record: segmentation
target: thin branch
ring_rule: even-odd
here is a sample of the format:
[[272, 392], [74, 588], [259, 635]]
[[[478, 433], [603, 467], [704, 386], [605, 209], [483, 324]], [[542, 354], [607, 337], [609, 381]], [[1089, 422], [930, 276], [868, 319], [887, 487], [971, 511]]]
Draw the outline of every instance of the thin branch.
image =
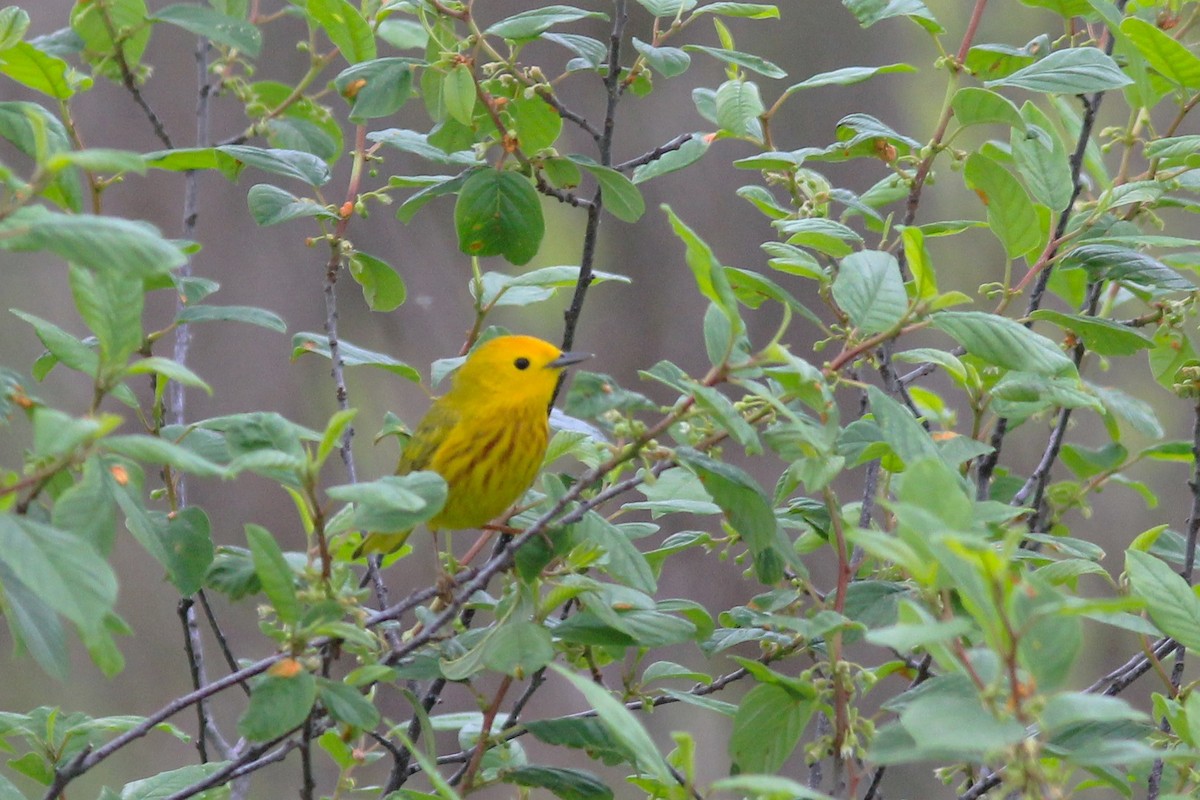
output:
[[592, 201], [579, 197], [571, 192], [554, 187], [544, 178], [540, 171], [535, 173], [537, 190], [543, 194], [556, 199], [560, 202], [573, 207], [590, 209], [592, 206]]
[[669, 153], [677, 150], [695, 137], [695, 133], [686, 133], [678, 136], [664, 144], [640, 156], [613, 166], [615, 170], [623, 172], [631, 170], [643, 165], [651, 163], [658, 160]]
[[70, 781], [89, 770], [129, 744], [145, 736], [167, 719], [197, 703], [264, 672], [283, 658], [285, 654], [276, 654], [260, 660], [230, 675], [212, 682], [200, 688], [174, 699], [133, 727], [96, 749], [86, 748], [64, 765], [56, 769], [54, 779], [43, 796], [43, 800], [56, 800]]
[[164, 798], [164, 800], [186, 800], [209, 789], [248, 775], [264, 767], [282, 760], [294, 749], [300, 745], [299, 741], [294, 739], [286, 740], [297, 731], [299, 726], [286, 734], [262, 745], [249, 749], [238, 758], [231, 761], [223, 768], [200, 781]]
[[[217, 640], [220, 649], [227, 665], [232, 672], [236, 672], [240, 669], [237, 660], [233, 654], [223, 630], [219, 624], [211, 607], [205, 591], [201, 589], [196, 593], [212, 632]], [[248, 697], [250, 693], [249, 685], [243, 680], [239, 685]]]
[[313, 719], [310, 713], [304, 724], [299, 745], [301, 760], [302, 784], [300, 791], [300, 800], [313, 800], [316, 796], [316, 787], [313, 770], [311, 746], [313, 738]]
[[[627, 18], [626, 0], [615, 0], [613, 25], [610, 36], [607, 70], [604, 80], [607, 96], [606, 109], [602, 133], [597, 140], [600, 165], [612, 166], [612, 146], [616, 109], [621, 95], [620, 78], [620, 62], [621, 42]], [[603, 192], [598, 187], [589, 207], [580, 264], [580, 270], [571, 302], [564, 314], [563, 350], [570, 350], [574, 343], [576, 329], [588, 289], [593, 279], [593, 268], [602, 208]]]
[[175, 149], [162, 121], [150, 106], [142, 94], [123, 50], [125, 41], [116, 28], [111, 17], [105, 0], [96, 0], [96, 6], [110, 39], [114, 44], [113, 56], [122, 78], [122, 83], [149, 120], [156, 136], [167, 149]]
[[585, 117], [571, 110], [562, 104], [549, 86], [540, 84], [535, 87], [536, 94], [549, 105], [564, 119], [573, 123], [590, 135], [599, 145], [603, 134], [593, 126]]

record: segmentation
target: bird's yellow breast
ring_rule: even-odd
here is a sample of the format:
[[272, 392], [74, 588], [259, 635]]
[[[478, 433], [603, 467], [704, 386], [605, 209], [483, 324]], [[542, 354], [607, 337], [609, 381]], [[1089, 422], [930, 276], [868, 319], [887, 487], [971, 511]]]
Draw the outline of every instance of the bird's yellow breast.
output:
[[500, 515], [522, 495], [535, 478], [545, 453], [548, 439], [548, 428], [545, 408], [514, 408], [498, 414], [493, 407], [486, 414], [468, 415], [450, 431], [431, 458], [428, 467], [443, 476], [448, 486], [447, 500], [441, 512], [427, 523], [431, 529], [464, 529], [478, 527]]

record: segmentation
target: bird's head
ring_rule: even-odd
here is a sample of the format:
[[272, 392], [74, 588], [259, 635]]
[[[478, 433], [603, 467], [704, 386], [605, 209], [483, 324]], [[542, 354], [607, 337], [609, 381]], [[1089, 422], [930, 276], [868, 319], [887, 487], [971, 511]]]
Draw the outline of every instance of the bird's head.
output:
[[589, 354], [564, 352], [554, 345], [535, 337], [520, 335], [504, 335], [492, 339], [478, 346], [469, 356], [455, 376], [452, 393], [467, 396], [489, 396], [515, 403], [537, 403], [548, 408], [562, 369], [587, 358]]

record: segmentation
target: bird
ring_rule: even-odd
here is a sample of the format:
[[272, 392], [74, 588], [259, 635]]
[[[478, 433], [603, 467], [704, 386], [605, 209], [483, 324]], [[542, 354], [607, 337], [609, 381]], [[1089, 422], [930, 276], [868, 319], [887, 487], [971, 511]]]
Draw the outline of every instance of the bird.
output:
[[[433, 402], [405, 447], [395, 474], [426, 470], [440, 474], [447, 484], [447, 498], [441, 510], [426, 523], [430, 531], [478, 528], [506, 511], [531, 485], [545, 455], [549, 437], [548, 414], [563, 369], [590, 357], [588, 353], [564, 352], [549, 342], [527, 335], [501, 335], [477, 346], [454, 375], [451, 390]], [[355, 559], [369, 553], [391, 553], [403, 546], [412, 530], [393, 533], [368, 533], [354, 553]]]

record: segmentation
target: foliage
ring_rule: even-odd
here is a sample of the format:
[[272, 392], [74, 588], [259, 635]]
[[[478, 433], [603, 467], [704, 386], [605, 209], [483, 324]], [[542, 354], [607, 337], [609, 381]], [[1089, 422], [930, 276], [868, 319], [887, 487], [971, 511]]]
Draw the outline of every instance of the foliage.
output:
[[[842, 1], [861, 27], [916, 24], [935, 66], [854, 65], [802, 79], [734, 42], [781, 16], [772, 3], [616, 0], [602, 10], [544, 4], [498, 20], [485, 5], [455, 0], [214, 0], [149, 9], [144, 0], [79, 0], [62, 30], [37, 36], [20, 6], [0, 9], [0, 74], [36, 99], [1, 101], [0, 249], [47, 252], [66, 262], [63, 285], [90, 336], [16, 309], [46, 350], [32, 365], [0, 365], [0, 424], [31, 442], [21, 463], [0, 465], [0, 606], [14, 642], [50, 676], [65, 678], [69, 640], [76, 635], [106, 676], [123, 669], [113, 543], [127, 531], [159, 564], [182, 598], [195, 690], [148, 716], [96, 718], [51, 707], [0, 713], [0, 797], [54, 796], [106, 759], [198, 706], [200, 762], [136, 778], [101, 797], [244, 796], [246, 776], [299, 750], [301, 797], [315, 797], [314, 761], [336, 770], [336, 795], [457, 798], [498, 783], [546, 790], [559, 797], [879, 797], [893, 764], [925, 762], [961, 796], [1063, 797], [1096, 787], [1124, 795], [1193, 796], [1200, 788], [1200, 704], [1182, 679], [1184, 651], [1200, 646], [1200, 600], [1191, 585], [1200, 520], [1200, 359], [1194, 350], [1196, 241], [1180, 234], [1184, 212], [1197, 211], [1199, 137], [1182, 132], [1200, 96], [1195, 2], [1024, 2], [1057, 16], [1064, 29], [1020, 45], [976, 42], [984, 0], [959, 32], [920, 2]], [[669, 224], [708, 312], [696, 321], [711, 368], [695, 377], [671, 362], [645, 363], [642, 376], [679, 396], [664, 408], [602, 374], [577, 374], [543, 474], [486, 558], [484, 538], [437, 583], [388, 603], [386, 563], [351, 558], [363, 531], [404, 531], [437, 513], [445, 484], [432, 473], [357, 478], [344, 367], [370, 365], [418, 382], [421, 372], [405, 361], [338, 340], [336, 294], [344, 268], [374, 311], [404, 313], [405, 278], [382, 257], [358, 251], [350, 232], [391, 223], [388, 203], [399, 221], [445, 226], [473, 267], [471, 344], [492, 335], [491, 311], [569, 297], [562, 345], [570, 347], [592, 283], [630, 279], [594, 268], [600, 227]], [[218, 285], [190, 271], [196, 245], [105, 210], [105, 189], [157, 169], [186, 175], [185, 223], [197, 242], [195, 175], [255, 176], [245, 195], [250, 216], [326, 247], [327, 331], [293, 333], [294, 352], [330, 358], [340, 410], [327, 421], [287, 419], [270, 409], [208, 419], [188, 419], [182, 389], [220, 392], [219, 376], [195, 375], [176, 336], [195, 323], [285, 327], [269, 310], [208, 303]], [[763, 213], [772, 236], [749, 267], [727, 267], [704, 235], [669, 208], [647, 212], [640, 185], [728, 153], [749, 177], [735, 193]], [[174, 26], [206, 40], [201, 102], [241, 107], [245, 128], [226, 140], [178, 147], [145, 99], [147, 42]], [[865, 111], [842, 118], [829, 142], [794, 142], [775, 120], [791, 103], [867, 80], [923, 80], [946, 87], [938, 115], [907, 134]], [[209, 512], [186, 502], [186, 482], [227, 480], [249, 472], [276, 483], [294, 499], [297, 518], [273, 520], [273, 532], [303, 530], [307, 550], [285, 553], [271, 530], [243, 520], [246, 547], [214, 547]], [[720, 62], [724, 80], [691, 89], [703, 126], [623, 164], [612, 160], [617, 113], [653, 115], [655, 82], [687, 79], [694, 59]], [[195, 605], [223, 593], [259, 623], [276, 653], [201, 684], [205, 652]], [[104, 80], [125, 86], [163, 146], [155, 152], [85, 146], [72, 114], [80, 97]], [[1132, 489], [1147, 501], [1147, 524], [1116, 566], [1098, 545], [1089, 502], [1099, 491]], [[546, 237], [545, 203], [573, 207], [584, 221], [579, 264], [510, 271], [535, 259]], [[1109, 629], [1136, 633], [1143, 650], [1090, 687], [1075, 674], [1086, 640]], [[741, 604], [725, 609], [663, 595], [661, 581], [702, 561], [705, 574], [740, 581]], [[286, 44], [263, 35], [286, 17], [304, 22], [308, 70], [287, 82], [254, 79], [255, 67]], [[1192, 509], [1156, 508], [1157, 491], [1135, 472], [1145, 461], [1173, 464], [1172, 480], [1191, 486]], [[93, 389], [86, 409], [37, 396], [33, 387], [55, 369], [81, 374]], [[550, 680], [579, 694], [577, 713], [527, 719], [526, 703]], [[918, 222], [927, 193], [970, 189], [982, 201], [954, 218]], [[668, 753], [641, 713], [670, 702], [688, 706]], [[210, 699], [249, 687], [234, 739], [211, 718]], [[1157, 411], [1176, 404], [1196, 416], [1194, 441], [1165, 441]], [[1106, 366], [1158, 387], [1154, 406], [1099, 381]], [[983, 282], [970, 294], [940, 286], [968, 247]], [[728, 736], [716, 769], [698, 754], [697, 731], [718, 721]], [[147, 331], [143, 310], [163, 292], [179, 298], [173, 322]], [[449, 681], [469, 688], [479, 708], [432, 714]], [[861, 193], [836, 184], [831, 164], [852, 161], [876, 183]], [[623, 790], [574, 765], [564, 748], [630, 776]], [[1015, 430], [1043, 440], [1034, 463], [1004, 457]], [[424, 127], [391, 127], [398, 110], [422, 104]], [[594, 120], [571, 109], [598, 94], [606, 111]], [[409, 710], [393, 718], [379, 701], [395, 693]], [[1127, 700], [1146, 672], [1161, 686]], [[453, 218], [429, 201], [453, 195]], [[595, 148], [573, 152], [572, 128]], [[457, 363], [434, 364], [434, 384]]]

